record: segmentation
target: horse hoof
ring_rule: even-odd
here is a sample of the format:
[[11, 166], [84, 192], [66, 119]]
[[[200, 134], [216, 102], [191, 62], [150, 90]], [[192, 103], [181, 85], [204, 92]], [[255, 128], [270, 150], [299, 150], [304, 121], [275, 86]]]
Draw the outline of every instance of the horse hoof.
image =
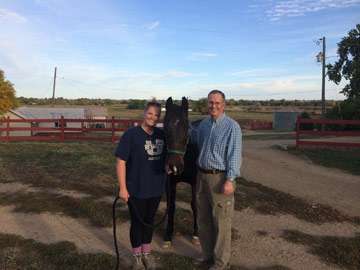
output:
[[200, 241], [198, 236], [192, 236], [192, 243], [195, 245], [200, 245]]
[[162, 247], [162, 248], [166, 249], [171, 247], [171, 241], [164, 241]]

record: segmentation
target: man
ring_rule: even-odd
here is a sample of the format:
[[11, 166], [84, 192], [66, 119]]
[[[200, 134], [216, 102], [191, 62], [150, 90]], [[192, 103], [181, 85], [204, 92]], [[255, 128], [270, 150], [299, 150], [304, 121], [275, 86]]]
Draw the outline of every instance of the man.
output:
[[241, 129], [237, 122], [225, 115], [225, 97], [224, 93], [218, 90], [212, 90], [208, 95], [208, 108], [209, 116], [200, 122], [197, 132], [193, 135], [198, 146], [199, 154], [197, 162], [198, 169], [197, 180], [197, 189], [198, 211], [199, 233], [200, 241], [203, 253], [203, 259], [200, 263], [210, 266], [209, 270], [220, 270], [227, 269], [231, 254], [231, 228], [234, 205], [235, 178], [240, 175], [241, 153], [242, 141]]

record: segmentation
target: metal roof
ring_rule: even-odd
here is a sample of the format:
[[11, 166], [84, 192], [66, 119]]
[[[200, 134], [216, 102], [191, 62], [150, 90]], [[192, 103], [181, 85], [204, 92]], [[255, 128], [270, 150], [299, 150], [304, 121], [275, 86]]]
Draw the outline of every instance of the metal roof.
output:
[[30, 119], [56, 119], [61, 118], [62, 115], [64, 118], [77, 119], [85, 119], [85, 109], [83, 108], [61, 108], [57, 107], [51, 108], [29, 107], [20, 107], [13, 111], [16, 113], [20, 114], [25, 117], [23, 118]]

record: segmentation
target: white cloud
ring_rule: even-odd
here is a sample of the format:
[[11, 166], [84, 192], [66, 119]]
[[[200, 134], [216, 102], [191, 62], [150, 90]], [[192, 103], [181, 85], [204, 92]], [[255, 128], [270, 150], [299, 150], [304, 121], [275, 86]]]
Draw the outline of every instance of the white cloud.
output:
[[159, 27], [160, 26], [160, 22], [158, 21], [154, 21], [156, 22], [153, 22], [145, 26], [148, 30], [153, 30]]
[[194, 52], [189, 56], [189, 60], [196, 61], [200, 61], [212, 59], [218, 56], [216, 53], [208, 52]]
[[23, 16], [15, 12], [5, 9], [0, 9], [0, 21], [3, 21], [13, 23], [23, 23], [27, 22], [27, 19]]
[[256, 68], [254, 69], [249, 69], [237, 71], [235, 71], [227, 73], [227, 75], [234, 76], [234, 77], [249, 78], [260, 77], [258, 78], [271, 77], [275, 77], [282, 76], [285, 72], [285, 70], [283, 69], [277, 69], [271, 68], [273, 69], [263, 68]]
[[175, 78], [183, 78], [193, 76], [193, 74], [188, 72], [178, 71], [175, 70], [167, 72], [167, 75]]
[[318, 1], [308, 0], [282, 0], [284, 1], [279, 1], [274, 4], [266, 13], [267, 16], [270, 20], [275, 21], [279, 20], [285, 17], [294, 17], [303, 16], [308, 13], [316, 12], [322, 10], [334, 8], [338, 8], [351, 7], [360, 4], [360, 0], [322, 0]]

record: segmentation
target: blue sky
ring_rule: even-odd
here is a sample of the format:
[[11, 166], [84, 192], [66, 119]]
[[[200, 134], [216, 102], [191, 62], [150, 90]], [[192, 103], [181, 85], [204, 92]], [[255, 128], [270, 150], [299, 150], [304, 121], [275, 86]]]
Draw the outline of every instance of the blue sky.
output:
[[[327, 62], [335, 62], [337, 44], [360, 20], [360, 0], [264, 0], [260, 1], [218, 0], [167, 0], [111, 0], [96, 1], [90, 0], [0, 0], [0, 69], [4, 70], [8, 79], [14, 83], [18, 96], [35, 97], [52, 97], [52, 80], [54, 67], [58, 66], [57, 96], [72, 98], [80, 97], [125, 99], [130, 98], [161, 98], [186, 96], [195, 99], [203, 97], [212, 89], [222, 89], [229, 98], [242, 99], [321, 99], [321, 65], [314, 60], [321, 47], [314, 42], [323, 36], [327, 38]], [[338, 92], [342, 87], [327, 81], [327, 99], [344, 99]]]

